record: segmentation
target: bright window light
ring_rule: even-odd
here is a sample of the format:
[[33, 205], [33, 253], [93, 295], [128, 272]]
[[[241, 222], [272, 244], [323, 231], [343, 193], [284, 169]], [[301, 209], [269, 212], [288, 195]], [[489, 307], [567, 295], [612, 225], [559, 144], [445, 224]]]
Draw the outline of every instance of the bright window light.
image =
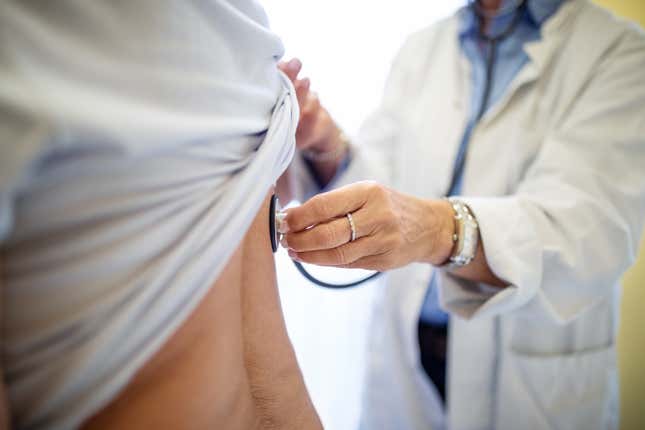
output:
[[328, 0], [324, 1], [304, 0], [295, 1], [275, 0], [263, 0], [262, 3], [267, 11], [272, 29], [281, 36], [286, 49], [286, 59], [296, 55], [304, 64], [303, 74], [312, 78], [312, 88], [319, 93], [321, 100], [339, 123], [350, 134], [355, 132], [366, 115], [377, 106], [386, 76], [392, 59], [408, 35], [452, 13], [464, 0], [439, 1], [419, 0], [404, 0], [381, 2], [370, 0]]

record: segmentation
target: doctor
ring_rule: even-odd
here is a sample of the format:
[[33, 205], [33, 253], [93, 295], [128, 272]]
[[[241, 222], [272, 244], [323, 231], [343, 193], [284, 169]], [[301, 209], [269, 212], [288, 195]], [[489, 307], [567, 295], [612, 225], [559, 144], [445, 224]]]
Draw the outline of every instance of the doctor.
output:
[[302, 114], [297, 134], [300, 154], [288, 172], [301, 200], [322, 191], [299, 207], [289, 210], [281, 228], [292, 259], [323, 265], [390, 270], [373, 310], [362, 421], [364, 429], [548, 429], [617, 428], [618, 390], [615, 348], [620, 277], [635, 259], [645, 217], [645, 36], [637, 27], [584, 0], [485, 0], [467, 5], [450, 18], [410, 36], [394, 61], [380, 108], [366, 121], [356, 140], [348, 141], [309, 88], [309, 80], [298, 78], [300, 63], [295, 59], [281, 66], [296, 85]]

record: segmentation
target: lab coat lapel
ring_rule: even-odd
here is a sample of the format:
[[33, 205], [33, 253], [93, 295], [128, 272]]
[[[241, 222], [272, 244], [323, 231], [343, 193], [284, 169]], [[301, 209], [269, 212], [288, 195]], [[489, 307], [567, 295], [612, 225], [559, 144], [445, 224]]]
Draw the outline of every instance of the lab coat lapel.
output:
[[[451, 101], [442, 114], [446, 122], [455, 126], [445, 127], [442, 135], [432, 134], [436, 139], [432, 148], [426, 148], [429, 157], [449, 161], [433, 167], [432, 182], [427, 178], [418, 182], [435, 184], [432, 197], [445, 192], [452, 177], [453, 165], [462, 136], [468, 114], [470, 95], [469, 85], [471, 72], [470, 64], [462, 52], [456, 35], [457, 27], [455, 22], [449, 44], [445, 43], [446, 48], [444, 61], [454, 67], [446, 72], [446, 78], [443, 85], [435, 90], [439, 95], [448, 88], [452, 88]], [[540, 40], [526, 44], [525, 47], [529, 60], [511, 83], [504, 96], [486, 112], [473, 132], [470, 153], [481, 149], [473, 147], [483, 144], [477, 138], [480, 129], [484, 129], [511, 107], [514, 95], [523, 87], [536, 81], [547, 68], [563, 38], [562, 28], [575, 13], [582, 0], [571, 0], [562, 6], [562, 10], [545, 23], [542, 31], [543, 35]], [[452, 81], [452, 86], [446, 86], [445, 83]]]
[[547, 68], [552, 60], [557, 49], [561, 44], [566, 32], [562, 31], [565, 27], [575, 16], [576, 11], [580, 6], [582, 0], [570, 0], [561, 6], [562, 10], [544, 23], [542, 30], [542, 36], [539, 40], [525, 44], [524, 48], [530, 60], [522, 69], [511, 83], [508, 90], [504, 95], [482, 118], [478, 127], [484, 127], [496, 119], [508, 107], [511, 100], [520, 88], [533, 82], [538, 79]]
[[438, 98], [447, 102], [443, 105], [435, 108], [436, 111], [431, 112], [432, 121], [425, 119], [421, 123], [424, 130], [423, 136], [427, 136], [429, 144], [423, 145], [423, 158], [433, 169], [425, 169], [425, 175], [418, 183], [420, 195], [427, 197], [438, 197], [443, 196], [449, 186], [452, 176], [453, 166], [467, 121], [470, 93], [469, 81], [471, 72], [470, 65], [460, 48], [457, 33], [457, 21], [453, 20], [451, 27], [443, 36], [437, 56], [438, 60], [450, 66], [436, 70], [428, 70], [428, 75], [434, 81], [429, 94], [423, 97], [429, 100]]

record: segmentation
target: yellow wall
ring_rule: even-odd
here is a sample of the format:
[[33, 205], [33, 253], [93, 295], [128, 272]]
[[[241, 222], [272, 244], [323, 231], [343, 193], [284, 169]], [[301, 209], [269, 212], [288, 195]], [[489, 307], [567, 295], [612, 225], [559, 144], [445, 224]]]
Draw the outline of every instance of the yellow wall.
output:
[[[619, 360], [621, 379], [621, 430], [638, 430], [645, 429], [645, 239], [641, 247], [640, 256], [636, 264], [624, 277], [624, 289], [621, 310], [621, 327], [618, 342]], [[641, 26], [645, 28], [645, 0], [596, 0], [596, 3], [603, 5], [618, 14], [638, 22]], [[645, 80], [645, 70], [642, 74]]]
[[645, 241], [644, 239], [639, 258], [635, 266], [625, 275], [623, 296], [621, 307], [621, 325], [618, 342], [619, 359], [621, 382], [621, 430], [645, 429]]

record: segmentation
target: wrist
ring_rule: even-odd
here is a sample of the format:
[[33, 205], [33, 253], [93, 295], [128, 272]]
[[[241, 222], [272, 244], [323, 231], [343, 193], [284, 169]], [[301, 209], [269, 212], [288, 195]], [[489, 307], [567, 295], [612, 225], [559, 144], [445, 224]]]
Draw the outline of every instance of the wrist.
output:
[[432, 233], [428, 249], [426, 261], [435, 266], [439, 266], [447, 262], [452, 254], [455, 242], [454, 239], [456, 231], [454, 216], [454, 211], [450, 202], [444, 199], [438, 200], [430, 200], [429, 205], [430, 211], [428, 219], [431, 224], [430, 228]]
[[349, 139], [341, 130], [336, 128], [336, 130], [329, 139], [325, 139], [319, 144], [306, 149], [302, 151], [303, 157], [312, 162], [319, 164], [329, 164], [334, 165], [345, 156], [349, 148]]

